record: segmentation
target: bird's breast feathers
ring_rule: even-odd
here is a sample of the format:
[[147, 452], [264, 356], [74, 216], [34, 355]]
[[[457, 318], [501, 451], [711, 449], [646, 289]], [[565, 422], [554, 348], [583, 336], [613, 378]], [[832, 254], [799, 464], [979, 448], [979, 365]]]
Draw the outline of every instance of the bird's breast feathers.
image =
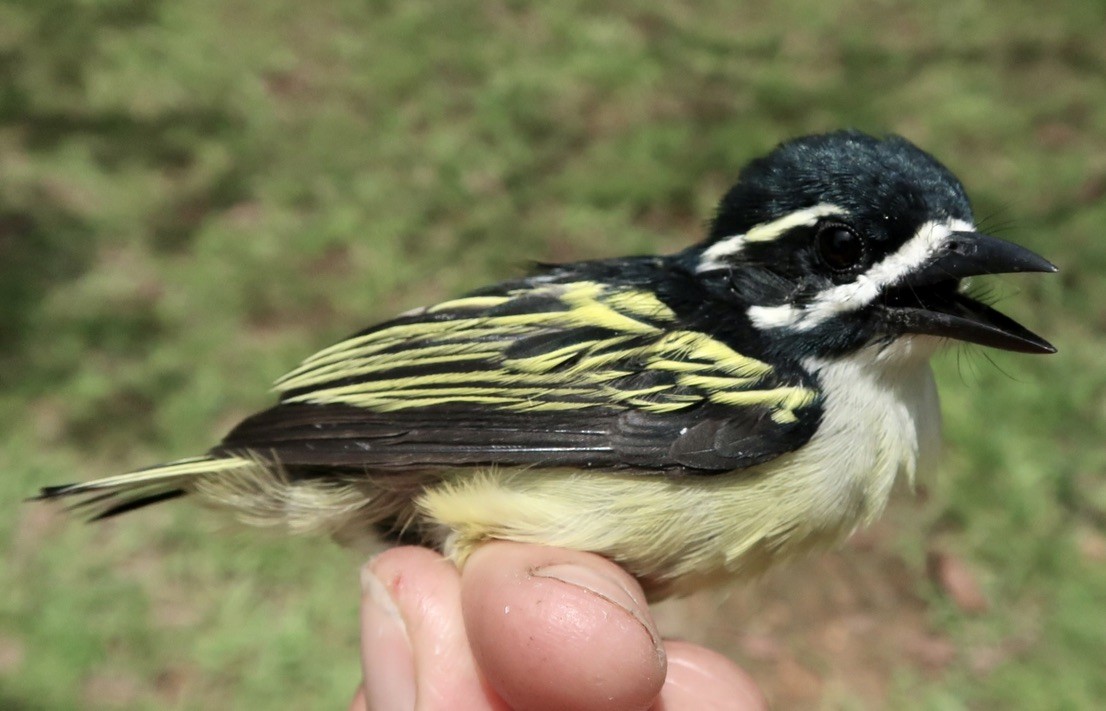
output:
[[644, 581], [653, 596], [681, 594], [722, 579], [758, 574], [773, 562], [834, 543], [877, 516], [884, 507], [897, 476], [912, 479], [919, 468], [928, 466], [937, 454], [939, 421], [935, 386], [926, 360], [893, 350], [873, 348], [837, 362], [810, 362], [824, 388], [824, 413], [820, 427], [805, 447], [747, 469], [712, 477], [650, 477], [614, 473], [602, 476], [576, 471], [535, 470], [525, 471], [490, 470], [479, 476], [459, 475], [426, 492], [418, 502], [423, 514], [440, 525], [444, 540], [437, 542], [459, 562], [478, 544], [490, 537], [593, 550], [613, 558]]

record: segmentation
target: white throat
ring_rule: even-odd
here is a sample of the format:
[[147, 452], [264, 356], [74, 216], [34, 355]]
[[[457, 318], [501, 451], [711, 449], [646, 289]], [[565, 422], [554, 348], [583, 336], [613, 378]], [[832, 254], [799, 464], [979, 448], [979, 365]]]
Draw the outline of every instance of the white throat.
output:
[[887, 346], [870, 346], [845, 358], [830, 360], [810, 359], [803, 364], [819, 377], [824, 390], [825, 411], [819, 431], [803, 451], [803, 455], [810, 458], [811, 470], [822, 472], [812, 482], [827, 515], [840, 515], [841, 510], [852, 511], [862, 523], [870, 522], [883, 510], [896, 479], [903, 475], [912, 484], [918, 471], [927, 469], [936, 463], [940, 445], [940, 413], [936, 387], [928, 361], [939, 345], [938, 339], [927, 337], [905, 337]]

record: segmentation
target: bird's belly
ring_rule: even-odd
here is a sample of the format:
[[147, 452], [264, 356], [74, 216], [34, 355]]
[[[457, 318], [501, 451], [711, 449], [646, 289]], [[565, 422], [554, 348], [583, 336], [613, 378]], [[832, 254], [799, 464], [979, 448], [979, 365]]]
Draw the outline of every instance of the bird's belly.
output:
[[[712, 475], [656, 475], [593, 471], [503, 470], [459, 474], [424, 492], [417, 504], [424, 520], [442, 533], [441, 547], [461, 565], [474, 547], [487, 539], [503, 539], [597, 552], [617, 561], [641, 580], [652, 598], [689, 592], [719, 579], [758, 574], [775, 561], [840, 540], [860, 524], [872, 521], [883, 509], [897, 474], [912, 476], [936, 432], [936, 396], [927, 364], [896, 387], [888, 388], [870, 379], [857, 390], [857, 380], [849, 373], [850, 396], [833, 401], [816, 436], [802, 449], [748, 470]], [[824, 377], [827, 389], [842, 385], [841, 372]]]

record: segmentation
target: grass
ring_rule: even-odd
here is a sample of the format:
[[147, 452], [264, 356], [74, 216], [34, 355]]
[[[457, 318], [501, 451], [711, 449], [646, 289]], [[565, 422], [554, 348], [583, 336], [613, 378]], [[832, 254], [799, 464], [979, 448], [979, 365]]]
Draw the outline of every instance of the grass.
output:
[[[888, 615], [908, 604], [928, 636], [951, 644], [949, 660], [929, 667], [893, 647], [880, 659], [877, 691], [834, 672], [836, 657], [818, 646], [802, 659], [764, 665], [765, 682], [783, 704], [850, 708], [1091, 708], [1106, 695], [1100, 601], [1106, 597], [1106, 371], [1100, 355], [1106, 339], [1106, 95], [1099, 89], [1106, 62], [1104, 3], [975, 2], [944, 6], [880, 0], [828, 4], [795, 0], [754, 7], [712, 0], [668, 6], [617, 0], [600, 3], [432, 2], [222, 3], [205, 0], [11, 0], [0, 5], [0, 460], [0, 534], [7, 542], [0, 562], [0, 706], [13, 709], [343, 707], [356, 681], [356, 556], [321, 540], [275, 540], [251, 531], [222, 535], [220, 518], [178, 505], [89, 528], [21, 500], [44, 483], [89, 478], [204, 450], [238, 418], [271, 402], [265, 386], [316, 348], [400, 310], [515, 274], [529, 262], [676, 250], [695, 238], [740, 165], [788, 136], [844, 126], [903, 133], [943, 159], [964, 180], [986, 225], [1061, 264], [1058, 278], [1005, 278], [996, 286], [1004, 309], [1056, 342], [1061, 354], [1041, 359], [963, 349], [939, 360], [949, 452], [923, 506], [898, 505], [894, 528], [855, 560], [889, 560], [913, 585], [890, 599]], [[924, 556], [936, 546], [966, 561], [991, 603], [987, 613], [968, 616], [926, 580]], [[811, 694], [791, 696], [778, 676], [794, 661], [817, 681]], [[808, 588], [816, 563], [799, 565], [772, 584]], [[794, 633], [843, 611], [834, 605], [791, 622]], [[747, 664], [750, 645], [715, 640]]]

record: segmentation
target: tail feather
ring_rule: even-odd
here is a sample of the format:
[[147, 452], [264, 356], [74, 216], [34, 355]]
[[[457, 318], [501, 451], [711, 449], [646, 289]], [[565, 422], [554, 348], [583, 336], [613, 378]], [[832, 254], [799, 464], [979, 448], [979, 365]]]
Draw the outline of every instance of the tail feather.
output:
[[134, 497], [118, 502], [113, 502], [110, 507], [98, 511], [88, 520], [92, 522], [102, 520], [150, 505], [184, 496], [187, 492], [182, 489], [174, 489], [139, 497]]
[[43, 487], [33, 500], [66, 500], [68, 509], [94, 522], [192, 493], [204, 505], [231, 511], [243, 523], [265, 527], [277, 526], [296, 533], [318, 532], [336, 535], [361, 534], [382, 520], [397, 521], [411, 515], [406, 508], [411, 501], [411, 490], [405, 487], [389, 488], [376, 484], [362, 471], [351, 469], [325, 477], [311, 476], [309, 470], [297, 469], [290, 471], [282, 465], [275, 453], [266, 458], [246, 449], [185, 459], [124, 474], [81, 483]]
[[216, 457], [211, 455], [184, 459], [119, 475], [85, 482], [43, 487], [33, 500], [71, 499], [68, 508], [88, 515], [90, 521], [100, 520], [150, 505], [185, 495], [192, 487], [192, 480], [257, 465], [256, 460], [241, 456], [226, 455]]

